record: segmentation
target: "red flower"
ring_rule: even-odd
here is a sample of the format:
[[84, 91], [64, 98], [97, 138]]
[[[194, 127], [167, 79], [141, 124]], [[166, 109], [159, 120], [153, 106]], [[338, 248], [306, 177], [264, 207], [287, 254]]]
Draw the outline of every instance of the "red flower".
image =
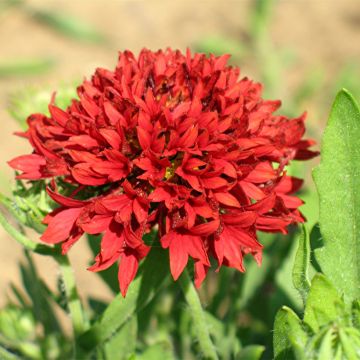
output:
[[74, 100], [66, 110], [57, 109], [53, 99], [49, 106], [50, 116], [39, 114], [30, 116], [28, 120], [29, 129], [23, 134], [33, 147], [33, 154], [17, 157], [8, 164], [22, 173], [17, 178], [33, 180], [49, 178], [78, 187], [71, 197], [65, 197], [50, 189], [49, 194], [60, 206], [47, 216], [44, 221], [49, 226], [40, 239], [49, 243], [62, 243], [64, 253], [83, 233], [103, 235], [100, 252], [90, 270], [100, 271], [119, 261], [119, 282], [123, 296], [137, 272], [139, 261], [147, 255], [151, 248], [143, 242], [143, 235], [157, 226], [162, 247], [169, 249], [171, 273], [176, 281], [191, 257], [195, 262], [195, 284], [199, 287], [210, 267], [210, 257], [216, 259], [219, 267], [226, 265], [244, 272], [243, 257], [250, 252], [260, 264], [262, 248], [256, 237], [256, 230], [286, 233], [287, 226], [304, 220], [298, 208], [303, 202], [291, 194], [301, 186], [301, 180], [286, 176], [285, 168], [292, 159], [305, 160], [318, 154], [308, 149], [315, 142], [303, 139], [305, 115], [292, 119], [273, 114], [280, 106], [280, 101], [266, 101], [261, 98], [261, 85], [244, 78], [239, 80], [239, 68], [226, 66], [228, 56], [215, 57], [169, 50], [154, 52], [144, 49], [137, 58], [129, 51], [120, 54], [118, 65], [114, 71], [97, 69], [91, 80], [83, 83], [78, 89], [79, 100]]

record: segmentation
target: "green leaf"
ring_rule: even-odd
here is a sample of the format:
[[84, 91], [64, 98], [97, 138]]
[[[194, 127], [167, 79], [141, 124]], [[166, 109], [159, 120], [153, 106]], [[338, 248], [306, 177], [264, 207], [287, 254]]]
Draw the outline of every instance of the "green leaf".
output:
[[137, 336], [137, 320], [136, 316], [132, 316], [130, 320], [123, 325], [120, 330], [113, 335], [104, 345], [103, 353], [104, 353], [106, 359], [113, 359], [115, 355], [118, 360], [127, 360], [131, 354], [135, 352]]
[[32, 311], [37, 321], [42, 324], [43, 327], [46, 334], [55, 333], [61, 333], [61, 328], [60, 323], [57, 318], [52, 305], [51, 300], [43, 286], [39, 275], [31, 256], [28, 252], [25, 252], [27, 262], [25, 265], [21, 264], [20, 266], [22, 282], [32, 303]]
[[134, 359], [139, 360], [173, 360], [175, 359], [172, 348], [170, 343], [163, 341], [165, 342], [158, 343], [150, 346], [141, 354], [137, 354], [134, 358]]
[[318, 350], [318, 360], [325, 360], [332, 359], [333, 357], [333, 349], [332, 345], [333, 337], [333, 332], [331, 328], [330, 328], [323, 337]]
[[46, 192], [46, 186], [45, 181], [33, 182], [27, 187], [24, 186], [22, 182], [18, 180], [16, 188], [13, 192], [13, 196], [12, 199], [8, 198], [1, 194], [0, 195], [0, 203], [6, 207], [6, 208], [22, 226], [30, 227], [39, 233], [43, 233], [46, 227], [42, 222], [42, 221], [47, 214], [53, 210], [50, 204], [54, 203], [48, 196]]
[[356, 347], [356, 345], [348, 336], [344, 330], [340, 328], [339, 331], [340, 340], [342, 345], [343, 351], [346, 356], [347, 359], [358, 359], [359, 357], [359, 347]]
[[298, 249], [296, 242], [294, 237], [289, 245], [291, 246], [282, 263], [279, 267], [275, 272], [275, 283], [277, 287], [277, 291], [273, 295], [272, 299], [273, 303], [272, 306], [274, 310], [274, 315], [280, 306], [285, 305], [291, 305], [297, 309], [301, 310], [301, 299], [298, 292], [294, 286], [293, 281], [293, 276], [292, 274], [295, 260], [295, 256]]
[[244, 277], [242, 286], [239, 290], [240, 294], [234, 299], [235, 303], [233, 305], [237, 312], [242, 311], [248, 303], [262, 284], [263, 284], [265, 279], [268, 274], [271, 257], [268, 253], [263, 253], [262, 264], [260, 268], [257, 263], [251, 259], [246, 268], [246, 272], [242, 276]]
[[43, 59], [33, 59], [21, 60], [13, 59], [5, 61], [4, 60], [0, 62], [0, 78], [30, 75], [36, 75], [47, 71], [51, 69], [54, 65], [54, 60], [47, 58]]
[[302, 298], [304, 306], [305, 306], [307, 296], [309, 292], [310, 288], [309, 274], [310, 252], [309, 234], [305, 225], [303, 225], [301, 233], [298, 237], [299, 241], [298, 249], [296, 253], [295, 260], [293, 268], [292, 277], [294, 286], [299, 292]]
[[62, 12], [45, 10], [41, 9], [31, 9], [32, 13], [33, 19], [46, 26], [70, 38], [78, 40], [96, 43], [104, 42], [105, 37], [100, 33], [91, 25], [84, 21], [78, 18]]
[[207, 37], [196, 43], [194, 47], [197, 52], [211, 53], [219, 56], [226, 53], [230, 54], [237, 59], [240, 59], [245, 54], [246, 50], [242, 43], [238, 39], [234, 40], [227, 37], [223, 37], [211, 36], [212, 37]]
[[273, 344], [274, 348], [274, 358], [277, 360], [300, 359], [304, 359], [304, 351], [308, 336], [301, 321], [295, 313], [294, 311], [289, 308], [284, 306], [278, 312], [275, 319]]
[[252, 12], [251, 16], [252, 20], [251, 24], [251, 35], [254, 41], [258, 40], [266, 34], [266, 29], [268, 28], [271, 16], [273, 11], [275, 0], [255, 0], [254, 3]]
[[322, 156], [320, 165], [315, 169], [313, 175], [320, 198], [320, 227], [323, 237], [324, 247], [316, 251], [316, 257], [323, 271], [335, 286], [345, 296], [345, 300], [348, 304], [354, 299], [360, 297], [360, 172], [360, 108], [353, 98], [346, 90], [342, 90], [336, 97], [324, 135], [322, 143]]
[[19, 307], [12, 305], [8, 305], [0, 310], [0, 334], [10, 340], [16, 341], [29, 340], [34, 340], [35, 329], [36, 325], [34, 316], [33, 312], [29, 309], [23, 309]]
[[13, 352], [8, 351], [7, 349], [0, 345], [0, 359], [5, 360], [18, 360], [23, 359], [17, 355], [12, 353]]
[[360, 330], [360, 300], [355, 300], [352, 305], [352, 322], [355, 327]]
[[304, 322], [308, 324], [313, 331], [317, 332], [322, 326], [338, 320], [343, 317], [340, 305], [342, 302], [337, 291], [327, 278], [321, 274], [317, 274], [313, 278], [307, 300], [304, 317]]
[[230, 359], [234, 357], [238, 352], [241, 347], [241, 343], [237, 338], [235, 333], [228, 333], [225, 322], [218, 319], [207, 311], [205, 311], [205, 316], [208, 327], [209, 332], [212, 338], [217, 351], [221, 359]]
[[[35, 113], [44, 113], [45, 115], [49, 115], [48, 106], [51, 100], [52, 95], [55, 91], [51, 88], [41, 88], [31, 87], [23, 90], [14, 92], [15, 93], [10, 94], [8, 104], [8, 110], [10, 114], [20, 125], [24, 130], [28, 127], [26, 120], [29, 115]], [[76, 91], [77, 82], [69, 82], [71, 83], [62, 84], [57, 87], [55, 102], [58, 107], [64, 109], [70, 104], [72, 99], [78, 98]]]
[[265, 347], [260, 345], [251, 345], [247, 346], [242, 349], [241, 350], [236, 357], [237, 360], [259, 360], [265, 349]]
[[168, 277], [168, 262], [164, 254], [163, 250], [154, 246], [145, 260], [137, 277], [131, 284], [127, 293], [126, 298], [123, 298], [121, 294], [118, 294], [105, 311], [99, 320], [94, 323], [92, 327], [79, 338], [79, 343], [83, 350], [89, 352], [93, 351], [97, 347], [102, 345], [107, 341], [130, 319], [132, 315], [144, 308], [160, 289], [164, 282]]
[[311, 263], [312, 265], [317, 272], [322, 272], [321, 268], [319, 264], [315, 255], [316, 252], [317, 254], [317, 249], [319, 249], [323, 247], [323, 243], [322, 236], [320, 230], [319, 224], [315, 224], [312, 229], [310, 235], [311, 255], [310, 253]]

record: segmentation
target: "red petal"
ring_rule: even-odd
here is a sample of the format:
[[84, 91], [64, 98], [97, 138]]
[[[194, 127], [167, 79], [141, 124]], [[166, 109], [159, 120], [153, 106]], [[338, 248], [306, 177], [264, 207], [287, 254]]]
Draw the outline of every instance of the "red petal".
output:
[[47, 243], [54, 244], [64, 241], [70, 236], [70, 233], [76, 221], [82, 210], [82, 208], [71, 208], [67, 209], [61, 210], [51, 219], [47, 228], [41, 237], [41, 240]]
[[54, 201], [63, 206], [68, 207], [83, 207], [91, 202], [88, 201], [84, 201], [75, 199], [68, 197], [66, 197], [58, 193], [57, 193], [48, 187], [46, 190], [49, 195]]
[[204, 187], [208, 189], [215, 189], [223, 187], [229, 185], [227, 181], [224, 179], [220, 177], [213, 177], [209, 178], [202, 178], [201, 180], [203, 184]]
[[198, 225], [195, 226], [191, 228], [191, 232], [196, 235], [203, 236], [207, 236], [212, 234], [217, 231], [220, 225], [220, 221], [219, 220], [215, 220], [209, 222]]
[[119, 267], [118, 272], [118, 277], [120, 288], [121, 293], [123, 297], [125, 297], [129, 286], [135, 277], [138, 269], [138, 261], [137, 257], [133, 254], [131, 253], [127, 254], [127, 252], [124, 252], [121, 258]]
[[31, 180], [36, 180], [44, 177], [43, 171], [41, 171], [46, 165], [46, 161], [44, 157], [36, 154], [32, 154], [28, 155], [25, 155], [17, 157], [7, 163], [14, 169], [24, 172], [19, 177]]
[[194, 265], [195, 279], [195, 284], [196, 288], [199, 288], [201, 285], [207, 274], [209, 267], [204, 265], [204, 264], [199, 261], [196, 261]]
[[256, 183], [264, 183], [275, 178], [276, 177], [276, 173], [269, 162], [262, 162], [257, 165], [254, 170], [249, 173], [249, 175], [245, 178], [247, 182]]
[[151, 144], [151, 137], [149, 133], [141, 127], [137, 126], [137, 134], [140, 145], [143, 150], [150, 148]]
[[55, 106], [50, 104], [48, 107], [52, 118], [59, 124], [63, 127], [65, 127], [67, 122], [69, 119], [69, 114], [67, 113], [61, 109]]
[[225, 224], [234, 225], [246, 228], [247, 227], [249, 227], [254, 224], [257, 218], [256, 212], [250, 211], [246, 211], [244, 212], [237, 212], [221, 215], [221, 217]]
[[77, 224], [87, 233], [90, 234], [97, 234], [101, 233], [107, 229], [108, 229], [110, 224], [112, 220], [112, 216], [106, 215], [96, 215], [91, 218], [90, 217], [88, 222], [82, 222]]
[[259, 187], [252, 183], [247, 181], [240, 181], [239, 184], [246, 195], [251, 198], [255, 200], [260, 200], [265, 197], [265, 194], [264, 193]]
[[236, 198], [236, 197], [229, 193], [225, 193], [216, 192], [214, 195], [217, 201], [225, 205], [233, 207], [237, 207], [239, 208], [241, 207], [240, 204]]

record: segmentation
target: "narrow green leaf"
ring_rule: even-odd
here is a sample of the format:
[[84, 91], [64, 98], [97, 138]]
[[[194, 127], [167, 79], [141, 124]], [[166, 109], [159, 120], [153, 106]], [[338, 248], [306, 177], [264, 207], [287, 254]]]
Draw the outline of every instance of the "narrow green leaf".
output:
[[238, 295], [234, 300], [236, 302], [232, 305], [234, 308], [234, 312], [241, 312], [248, 303], [262, 284], [267, 276], [271, 258], [268, 253], [263, 253], [262, 264], [261, 268], [253, 259], [249, 259], [251, 260], [246, 267], [246, 272], [242, 276], [244, 277], [242, 285]]
[[41, 323], [46, 334], [55, 333], [61, 333], [61, 326], [56, 316], [48, 294], [42, 285], [42, 282], [31, 256], [30, 252], [25, 252], [27, 263], [20, 266], [22, 282], [32, 303], [32, 311], [38, 322]]
[[236, 331], [232, 332], [227, 331], [226, 322], [222, 321], [218, 319], [210, 313], [204, 310], [207, 326], [208, 324], [208, 329], [220, 358], [223, 359], [232, 359], [238, 352], [241, 348], [241, 344], [239, 340], [236, 336]]
[[97, 31], [93, 26], [82, 20], [65, 13], [56, 11], [52, 11], [41, 9], [31, 9], [33, 18], [40, 23], [68, 37], [73, 39], [96, 43], [102, 42], [106, 39], [102, 34]]
[[254, 41], [255, 41], [262, 37], [266, 32], [272, 13], [274, 6], [275, 0], [256, 0], [254, 2], [252, 14], [251, 33], [251, 37], [252, 35]]
[[119, 293], [105, 311], [99, 320], [94, 323], [94, 325], [79, 338], [79, 344], [85, 351], [90, 352], [110, 339], [131, 317], [135, 313], [144, 308], [160, 289], [164, 282], [168, 277], [168, 262], [164, 255], [163, 250], [153, 247], [146, 259], [141, 267], [140, 273], [130, 286], [125, 299]]
[[275, 283], [277, 287], [277, 291], [273, 293], [272, 300], [273, 304], [272, 304], [274, 315], [280, 306], [284, 305], [284, 301], [288, 301], [286, 303], [287, 305], [291, 304], [293, 308], [300, 310], [302, 305], [301, 296], [300, 298], [299, 293], [294, 286], [293, 281], [293, 271], [296, 253], [298, 249], [296, 241], [296, 237], [294, 237], [290, 243], [290, 248], [281, 264], [275, 272]]
[[143, 353], [135, 355], [134, 360], [140, 360], [174, 360], [175, 358], [171, 345], [169, 342], [162, 342], [149, 346]]
[[360, 167], [360, 108], [353, 98], [346, 90], [341, 90], [337, 96], [334, 102], [322, 143], [322, 156], [320, 165], [315, 169], [313, 175], [320, 198], [320, 227], [324, 243], [324, 247], [316, 251], [316, 256], [322, 270], [345, 298], [347, 303], [360, 296]]
[[21, 360], [22, 358], [15, 354], [7, 350], [7, 349], [0, 345], [0, 359], [5, 360]]
[[55, 63], [52, 59], [33, 59], [21, 60], [14, 59], [6, 61], [3, 60], [0, 64], [0, 78], [11, 77], [15, 76], [36, 75], [45, 72], [49, 70], [53, 67]]
[[317, 272], [322, 272], [320, 265], [317, 260], [315, 253], [317, 253], [318, 249], [322, 248], [323, 246], [323, 241], [322, 236], [320, 230], [319, 224], [318, 223], [313, 226], [313, 227], [310, 234], [310, 240], [311, 252], [310, 256], [312, 265]]
[[310, 288], [309, 274], [310, 254], [310, 250], [309, 235], [307, 229], [305, 225], [303, 225], [302, 230], [298, 238], [299, 242], [298, 249], [296, 253], [295, 260], [293, 268], [292, 277], [294, 286], [299, 292], [303, 301], [304, 307], [305, 305], [307, 296], [309, 292]]
[[350, 339], [344, 330], [340, 328], [339, 331], [340, 340], [342, 345], [343, 351], [346, 356], [347, 359], [354, 359], [354, 360], [359, 358], [359, 348], [355, 349], [354, 342], [350, 340]]
[[337, 345], [335, 352], [335, 355], [333, 359], [336, 360], [342, 360], [343, 358], [343, 351], [340, 341]]
[[237, 354], [236, 359], [237, 360], [259, 360], [261, 357], [265, 349], [265, 347], [260, 345], [250, 345], [245, 347]]
[[117, 354], [116, 357], [119, 360], [127, 360], [131, 354], [135, 352], [136, 347], [137, 333], [137, 317], [132, 315], [131, 319], [122, 326], [119, 331], [114, 334], [104, 345], [103, 353], [104, 353], [106, 359], [110, 359], [114, 358], [114, 355]]
[[304, 317], [304, 322], [308, 324], [313, 331], [318, 332], [319, 328], [338, 319], [342, 315], [338, 313], [340, 308], [336, 305], [342, 302], [337, 291], [327, 278], [321, 274], [316, 274], [312, 281], [310, 291], [308, 295]]
[[352, 322], [353, 326], [360, 330], [360, 300], [354, 300], [352, 304]]
[[[26, 120], [29, 115], [35, 113], [43, 113], [49, 116], [48, 105], [50, 102], [54, 89], [48, 88], [27, 87], [27, 88], [10, 94], [8, 101], [8, 110], [10, 114], [20, 125], [23, 129], [27, 129], [28, 126]], [[72, 99], [78, 98], [76, 91], [77, 81], [59, 85], [56, 90], [56, 95], [55, 102], [58, 107], [64, 109], [70, 104]]]
[[308, 342], [307, 342], [305, 351], [306, 359], [317, 359], [319, 352], [320, 347], [323, 340], [329, 330], [330, 326], [324, 326], [315, 333], [313, 334], [312, 335]]
[[318, 350], [318, 360], [328, 360], [333, 358], [333, 347], [332, 343], [333, 339], [333, 333], [332, 328], [330, 328], [323, 337]]
[[234, 57], [239, 60], [245, 54], [246, 50], [242, 43], [238, 39], [234, 40], [227, 37], [223, 37], [211, 36], [212, 37], [207, 37], [196, 43], [194, 47], [196, 51], [206, 53], [211, 53], [219, 56], [226, 53], [230, 54]]
[[278, 312], [275, 319], [274, 328], [273, 346], [274, 348], [274, 358], [277, 360], [301, 359], [304, 351], [308, 336], [304, 329], [301, 321], [295, 313], [294, 311], [289, 308], [284, 306]]
[[186, 269], [185, 269], [179, 279], [179, 282], [185, 298], [189, 306], [193, 321], [192, 324], [195, 330], [196, 335], [199, 343], [199, 347], [201, 354], [204, 358], [213, 360], [217, 360], [218, 358], [214, 345], [210, 336], [209, 328], [208, 324], [206, 320], [205, 313], [203, 309], [198, 295]]

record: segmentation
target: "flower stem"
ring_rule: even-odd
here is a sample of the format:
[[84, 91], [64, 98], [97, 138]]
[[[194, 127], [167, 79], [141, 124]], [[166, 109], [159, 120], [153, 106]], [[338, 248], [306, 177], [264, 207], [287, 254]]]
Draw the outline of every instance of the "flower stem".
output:
[[47, 255], [54, 256], [57, 254], [57, 250], [53, 247], [47, 246], [36, 242], [28, 238], [20, 231], [11, 225], [4, 215], [0, 212], [0, 224], [8, 234], [12, 237], [26, 249], [42, 255]]
[[180, 285], [184, 294], [186, 300], [190, 308], [193, 319], [193, 324], [195, 328], [200, 348], [204, 359], [218, 360], [218, 357], [211, 339], [210, 336], [204, 312], [197, 292], [189, 276], [187, 269], [185, 269], [183, 273], [179, 279]]
[[86, 330], [88, 326], [81, 303], [76, 287], [73, 269], [70, 264], [68, 256], [64, 255], [65, 256], [56, 256], [55, 258], [59, 265], [61, 270], [63, 283], [64, 283], [65, 293], [68, 307], [70, 314], [71, 319], [76, 343], [76, 338], [80, 335]]

